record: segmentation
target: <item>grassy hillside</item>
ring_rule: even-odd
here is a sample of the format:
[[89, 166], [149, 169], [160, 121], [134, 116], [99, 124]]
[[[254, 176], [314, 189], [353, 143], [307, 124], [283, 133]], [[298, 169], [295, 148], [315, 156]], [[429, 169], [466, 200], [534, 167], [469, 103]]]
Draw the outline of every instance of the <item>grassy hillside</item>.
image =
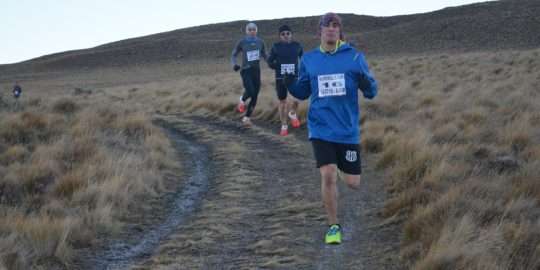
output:
[[[372, 70], [380, 84], [380, 95], [373, 101], [362, 101], [362, 144], [366, 155], [376, 155], [378, 168], [384, 171], [390, 197], [382, 214], [391, 222], [401, 222], [403, 226], [401, 260], [413, 269], [534, 269], [539, 266], [540, 216], [539, 208], [540, 116], [536, 109], [539, 105], [540, 50], [531, 50], [368, 58]], [[228, 66], [210, 62], [192, 66], [160, 65], [119, 70], [111, 69], [39, 78], [29, 81], [24, 95], [24, 111], [3, 110], [0, 132], [0, 163], [3, 213], [11, 218], [3, 220], [0, 252], [3, 263], [31, 264], [33, 259], [50, 256], [69, 263], [69, 247], [91, 243], [91, 235], [99, 230], [112, 231], [132, 198], [151, 189], [159, 193], [161, 167], [174, 160], [166, 155], [167, 144], [162, 134], [151, 125], [148, 117], [155, 111], [216, 115], [240, 121], [234, 107], [242, 88], [239, 75], [228, 70]], [[279, 128], [272, 72], [264, 68], [262, 91], [254, 116], [255, 124], [264, 122], [275, 123], [277, 133]], [[305, 120], [307, 104], [302, 102], [299, 115]], [[135, 184], [126, 186], [124, 180], [137, 175]], [[28, 250], [35, 250], [30, 257], [25, 255]], [[14, 258], [31, 258], [25, 262]]]
[[[342, 14], [347, 39], [356, 44], [370, 55], [388, 55], [435, 52], [460, 52], [490, 49], [533, 48], [540, 44], [540, 22], [535, 15], [540, 13], [540, 2], [533, 0], [521, 1], [494, 1], [444, 9], [428, 13], [403, 16], [377, 17], [348, 14]], [[193, 27], [110, 43], [89, 49], [59, 53], [41, 57], [15, 65], [0, 65], [0, 80], [7, 74], [33, 73], [37, 72], [110, 67], [147, 65], [153, 63], [176, 63], [181, 65], [187, 62], [205, 60], [226, 62], [236, 41], [243, 36], [243, 31], [246, 21], [233, 22]], [[278, 39], [276, 31], [281, 24], [286, 23], [292, 26], [295, 33], [295, 38], [304, 44], [306, 49], [313, 48], [317, 42], [316, 32], [319, 16], [257, 21], [260, 35], [269, 46]]]

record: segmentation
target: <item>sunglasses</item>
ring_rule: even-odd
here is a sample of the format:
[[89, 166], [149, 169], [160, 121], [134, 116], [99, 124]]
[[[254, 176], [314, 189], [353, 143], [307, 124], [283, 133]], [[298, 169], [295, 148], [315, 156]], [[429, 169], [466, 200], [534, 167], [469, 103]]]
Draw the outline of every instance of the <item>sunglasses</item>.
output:
[[287, 31], [283, 31], [285, 32], [281, 32], [280, 35], [283, 36], [290, 36], [291, 34], [291, 32]]
[[257, 29], [255, 28], [249, 28], [246, 30], [251, 31], [257, 31]]

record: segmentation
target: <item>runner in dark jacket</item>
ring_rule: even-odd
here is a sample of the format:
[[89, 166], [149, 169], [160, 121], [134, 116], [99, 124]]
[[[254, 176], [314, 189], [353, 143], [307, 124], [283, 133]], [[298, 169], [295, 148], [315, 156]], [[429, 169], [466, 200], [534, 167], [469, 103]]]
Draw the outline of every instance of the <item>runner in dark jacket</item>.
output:
[[[242, 122], [246, 125], [251, 125], [250, 117], [256, 105], [261, 84], [260, 73], [260, 65], [259, 63], [261, 58], [266, 61], [267, 57], [263, 40], [257, 37], [257, 26], [253, 23], [248, 23], [246, 26], [246, 36], [237, 43], [232, 53], [231, 61], [234, 71], [240, 71], [243, 84], [245, 90], [238, 103], [237, 110], [241, 113], [245, 112], [245, 116], [242, 118]], [[242, 66], [237, 64], [237, 55], [242, 52]], [[250, 101], [246, 108], [245, 103], [248, 98]]]
[[17, 99], [21, 96], [22, 92], [22, 88], [16, 83], [14, 86], [13, 90], [12, 93], [13, 91], [13, 96]]
[[279, 112], [281, 123], [280, 135], [284, 136], [288, 135], [287, 115], [291, 120], [292, 126], [296, 128], [300, 126], [300, 122], [298, 119], [296, 112], [298, 105], [298, 101], [294, 97], [290, 108], [287, 108], [287, 89], [283, 81], [283, 75], [286, 74], [298, 75], [298, 60], [302, 57], [303, 49], [301, 45], [297, 42], [292, 40], [292, 31], [288, 25], [282, 25], [279, 29], [279, 33], [280, 41], [273, 44], [268, 60], [268, 65], [275, 70], [276, 88], [277, 96], [279, 100]]

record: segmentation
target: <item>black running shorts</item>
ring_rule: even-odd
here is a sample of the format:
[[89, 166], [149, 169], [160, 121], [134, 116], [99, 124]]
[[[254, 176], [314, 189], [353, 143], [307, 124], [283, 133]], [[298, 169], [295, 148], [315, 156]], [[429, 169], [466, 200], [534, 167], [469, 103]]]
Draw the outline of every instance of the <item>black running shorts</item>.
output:
[[279, 100], [286, 100], [288, 91], [282, 79], [276, 79], [276, 84], [275, 82], [277, 96]]
[[337, 166], [342, 172], [353, 175], [361, 175], [361, 165], [360, 148], [359, 144], [344, 144], [325, 141], [317, 139], [313, 139], [311, 140], [317, 168], [330, 164], [336, 164]]

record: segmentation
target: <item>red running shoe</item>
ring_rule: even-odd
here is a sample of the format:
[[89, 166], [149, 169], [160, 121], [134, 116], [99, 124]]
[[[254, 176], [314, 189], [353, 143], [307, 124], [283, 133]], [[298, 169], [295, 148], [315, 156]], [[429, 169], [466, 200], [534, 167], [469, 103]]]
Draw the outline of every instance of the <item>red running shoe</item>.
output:
[[246, 109], [245, 104], [244, 102], [240, 101], [237, 106], [237, 111], [240, 113], [244, 113]]
[[301, 124], [297, 117], [297, 115], [295, 113], [289, 112], [288, 115], [290, 119], [291, 123], [291, 124], [293, 127], [294, 128], [299, 128]]
[[288, 134], [288, 127], [285, 125], [284, 124], [281, 128], [280, 132], [280, 136], [287, 136]]

